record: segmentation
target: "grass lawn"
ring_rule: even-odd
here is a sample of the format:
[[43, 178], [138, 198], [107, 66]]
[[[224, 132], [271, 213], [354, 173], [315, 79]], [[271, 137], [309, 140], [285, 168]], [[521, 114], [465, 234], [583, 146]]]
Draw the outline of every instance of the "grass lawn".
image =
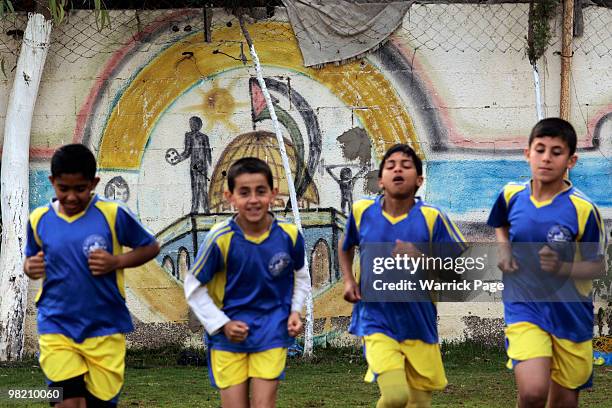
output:
[[[374, 407], [378, 396], [378, 390], [375, 384], [364, 383], [365, 363], [359, 351], [350, 349], [321, 349], [315, 351], [316, 357], [309, 363], [300, 359], [288, 359], [287, 378], [280, 386], [278, 407]], [[206, 367], [182, 366], [177, 364], [180, 351], [175, 349], [128, 352], [126, 382], [119, 406], [129, 407], [219, 407], [218, 393], [209, 385]], [[502, 351], [464, 343], [457, 345], [443, 345], [444, 361], [449, 383], [445, 391], [434, 394], [433, 407], [515, 407], [514, 383], [512, 373], [504, 368], [504, 355]], [[38, 388], [44, 384], [43, 376], [34, 359], [17, 364], [0, 366], [0, 389], [5, 396], [7, 388]], [[594, 389], [581, 392], [581, 407], [612, 407], [612, 367], [596, 367]], [[29, 407], [45, 407], [49, 404], [19, 402], [10, 406]], [[6, 397], [0, 396], [0, 406], [9, 406]]]

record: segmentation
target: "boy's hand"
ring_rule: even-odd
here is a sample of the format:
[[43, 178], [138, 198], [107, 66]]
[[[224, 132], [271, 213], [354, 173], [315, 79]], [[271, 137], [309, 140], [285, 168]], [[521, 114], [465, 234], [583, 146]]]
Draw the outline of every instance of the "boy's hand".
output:
[[289, 317], [288, 322], [288, 332], [291, 337], [295, 337], [300, 334], [303, 328], [303, 325], [300, 314], [299, 312], [292, 312]]
[[407, 255], [412, 258], [417, 258], [423, 255], [417, 248], [413, 243], [401, 241], [399, 239], [395, 241], [396, 244], [392, 252], [392, 256], [403, 255]]
[[88, 259], [88, 263], [93, 275], [97, 276], [109, 273], [119, 268], [119, 261], [118, 257], [113, 255], [106, 251], [101, 249], [96, 250], [91, 252]]
[[27, 276], [31, 279], [36, 280], [44, 277], [45, 273], [45, 266], [44, 255], [42, 251], [39, 251], [36, 255], [26, 258], [24, 265], [24, 271]]
[[346, 281], [344, 285], [344, 299], [351, 303], [355, 303], [361, 299], [360, 289], [358, 285], [354, 279], [350, 281]]
[[239, 343], [243, 341], [247, 338], [249, 328], [247, 324], [241, 321], [233, 320], [223, 325], [223, 331], [225, 335], [231, 342], [235, 343]]
[[508, 247], [499, 248], [498, 257], [498, 262], [497, 267], [504, 273], [512, 273], [518, 271], [518, 264], [512, 255], [512, 250]]
[[561, 269], [562, 263], [559, 259], [559, 254], [547, 245], [544, 245], [538, 253], [540, 258], [540, 266], [543, 271], [551, 273], [558, 273]]

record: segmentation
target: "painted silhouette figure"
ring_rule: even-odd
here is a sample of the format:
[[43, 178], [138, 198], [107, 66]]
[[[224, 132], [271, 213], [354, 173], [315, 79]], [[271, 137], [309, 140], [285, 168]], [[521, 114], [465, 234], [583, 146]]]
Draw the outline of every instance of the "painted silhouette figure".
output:
[[173, 166], [191, 157], [190, 174], [191, 180], [192, 198], [191, 213], [197, 213], [200, 206], [202, 207], [204, 213], [209, 214], [208, 179], [208, 166], [212, 166], [212, 150], [211, 150], [208, 136], [200, 131], [202, 127], [202, 120], [196, 116], [192, 116], [189, 121], [191, 131], [185, 133], [184, 150], [181, 154], [175, 148], [168, 149], [165, 157], [167, 162]]
[[[341, 195], [341, 205], [340, 203], [341, 210], [344, 214], [348, 214], [353, 204], [353, 192], [355, 181], [367, 171], [367, 167], [363, 167], [354, 177], [352, 174], [352, 170], [348, 167], [344, 167], [341, 165], [324, 166], [326, 170], [335, 181], [339, 184]], [[340, 172], [338, 177], [332, 172], [333, 168], [343, 167]]]

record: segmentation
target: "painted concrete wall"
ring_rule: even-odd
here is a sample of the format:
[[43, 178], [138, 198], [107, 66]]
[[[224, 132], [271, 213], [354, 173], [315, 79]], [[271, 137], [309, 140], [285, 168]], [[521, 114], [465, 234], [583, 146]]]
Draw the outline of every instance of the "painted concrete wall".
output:
[[[318, 342], [343, 342], [351, 306], [342, 301], [336, 250], [350, 200], [374, 193], [377, 162], [387, 148], [397, 142], [411, 143], [426, 160], [426, 183], [420, 192], [427, 200], [448, 210], [470, 240], [491, 240], [492, 232], [484, 226], [488, 210], [501, 187], [508, 181], [528, 180], [528, 169], [521, 152], [536, 115], [532, 70], [525, 55], [523, 37], [527, 31], [527, 4], [506, 5], [415, 5], [387, 44], [363, 60], [317, 70], [304, 67], [294, 34], [280, 8], [272, 20], [249, 25], [283, 129], [296, 180], [315, 288], [315, 332]], [[135, 347], [174, 340], [195, 345], [199, 333], [188, 329], [189, 314], [183, 299], [181, 281], [207, 231], [231, 209], [223, 202], [224, 172], [235, 158], [256, 154], [271, 164], [281, 191], [275, 210], [286, 208], [287, 190], [271, 122], [252, 68], [241, 62], [242, 38], [237, 22], [221, 11], [215, 11], [211, 43], [204, 43], [200, 10], [179, 10], [140, 13], [140, 25], [123, 12], [110, 12], [116, 24], [111, 35], [96, 37], [95, 51], [72, 62], [64, 47], [52, 47], [36, 108], [32, 133], [31, 208], [46, 203], [53, 194], [47, 178], [50, 156], [56, 147], [69, 142], [83, 142], [96, 152], [102, 178], [98, 194], [125, 202], [159, 238], [163, 250], [155, 261], [126, 273], [127, 299], [139, 329], [129, 338]], [[570, 178], [599, 205], [609, 226], [612, 219], [612, 60], [612, 39], [608, 28], [612, 22], [612, 9], [585, 8], [585, 37], [577, 40], [573, 61], [572, 120], [579, 134], [580, 161]], [[440, 304], [440, 333], [447, 339], [501, 329], [500, 303]], [[546, 116], [558, 115], [560, 33], [540, 64]], [[87, 44], [88, 38], [78, 34], [78, 24], [92, 20], [90, 13], [78, 12], [55, 38], [62, 43]], [[0, 127], [4, 128], [4, 116], [12, 72], [8, 79], [0, 80]], [[35, 347], [34, 307], [30, 307], [28, 346]], [[188, 148], [205, 140], [211, 145], [210, 165], [203, 150]], [[512, 17], [507, 25], [490, 22], [504, 15]]]

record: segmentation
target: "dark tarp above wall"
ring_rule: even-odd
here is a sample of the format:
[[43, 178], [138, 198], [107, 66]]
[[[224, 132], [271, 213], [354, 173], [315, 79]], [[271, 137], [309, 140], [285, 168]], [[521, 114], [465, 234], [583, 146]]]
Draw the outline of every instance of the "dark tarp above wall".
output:
[[334, 1], [314, 0], [282, 0], [286, 8], [291, 23], [299, 43], [305, 66], [320, 66], [327, 63], [342, 62], [356, 58], [371, 50], [378, 48], [397, 28], [401, 24], [405, 14], [414, 1], [388, 1], [338, 0]]

